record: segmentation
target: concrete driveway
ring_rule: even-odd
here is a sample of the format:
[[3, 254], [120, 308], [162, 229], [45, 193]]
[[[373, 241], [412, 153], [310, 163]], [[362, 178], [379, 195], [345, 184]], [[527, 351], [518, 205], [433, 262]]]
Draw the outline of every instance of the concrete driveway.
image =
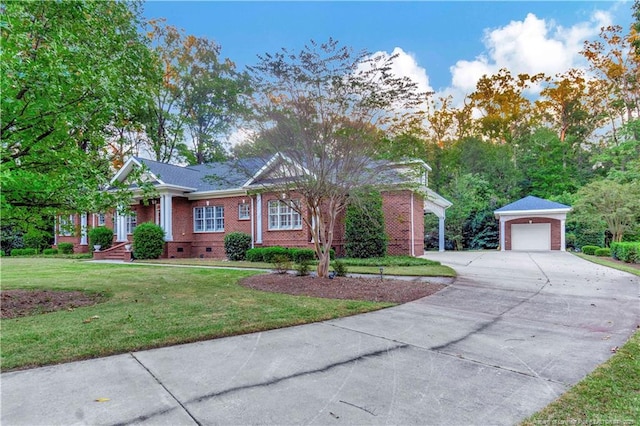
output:
[[612, 348], [623, 344], [640, 323], [639, 278], [590, 263], [566, 253], [465, 252], [461, 253], [436, 253], [426, 256], [454, 267], [460, 275], [454, 284], [433, 296], [387, 310], [321, 323], [23, 371], [2, 374], [2, 425], [71, 424], [325, 424], [454, 424], [459, 425], [514, 424], [547, 405], [610, 356]]

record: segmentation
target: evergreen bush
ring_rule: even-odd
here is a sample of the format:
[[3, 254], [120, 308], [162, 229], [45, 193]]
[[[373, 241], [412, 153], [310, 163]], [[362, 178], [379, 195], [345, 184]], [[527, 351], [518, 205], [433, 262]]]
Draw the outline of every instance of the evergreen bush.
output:
[[48, 249], [44, 249], [43, 252], [44, 255], [54, 255], [58, 254], [58, 249], [50, 248], [46, 248]]
[[228, 259], [232, 261], [241, 261], [246, 259], [246, 253], [251, 247], [251, 236], [245, 233], [239, 232], [231, 232], [225, 236], [224, 243], [225, 252]]
[[387, 245], [388, 239], [385, 232], [385, 222], [382, 207], [382, 197], [379, 191], [369, 191], [358, 196], [359, 202], [350, 204], [347, 208], [345, 223], [345, 249], [347, 257], [356, 258], [383, 257], [386, 255]]
[[61, 254], [73, 254], [74, 252], [74, 247], [73, 243], [63, 242], [62, 243], [58, 243], [58, 249]]
[[111, 247], [113, 242], [113, 230], [104, 226], [100, 226], [91, 229], [88, 234], [89, 238], [89, 242], [91, 250], [93, 250], [93, 246], [100, 245], [100, 250], [103, 251]]
[[33, 248], [40, 252], [46, 248], [50, 248], [52, 240], [51, 235], [49, 232], [38, 230], [32, 230], [23, 235], [23, 240], [25, 247]]
[[334, 270], [334, 271], [338, 277], [343, 277], [347, 275], [347, 265], [343, 262], [339, 260], [335, 260], [332, 265]]
[[584, 245], [581, 250], [584, 254], [591, 255], [595, 255], [595, 251], [600, 248], [600, 247], [592, 245]]
[[264, 250], [263, 248], [253, 248], [246, 251], [246, 260], [250, 262], [263, 262], [264, 260], [263, 256]]
[[640, 263], [640, 242], [611, 242], [611, 254], [613, 258], [627, 263]]
[[595, 251], [595, 255], [601, 257], [611, 257], [611, 249], [609, 248], [600, 248]]
[[136, 259], [158, 259], [163, 252], [165, 242], [164, 239], [164, 230], [159, 226], [150, 222], [145, 222], [135, 227], [133, 234], [133, 254]]
[[37, 254], [37, 250], [34, 248], [24, 248], [20, 249], [12, 249], [10, 253], [11, 256], [33, 256]]

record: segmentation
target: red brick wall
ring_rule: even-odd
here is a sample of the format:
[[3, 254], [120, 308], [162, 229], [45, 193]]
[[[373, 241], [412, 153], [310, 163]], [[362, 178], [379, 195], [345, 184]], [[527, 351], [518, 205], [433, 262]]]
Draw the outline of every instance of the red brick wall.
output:
[[511, 225], [516, 224], [527, 224], [531, 223], [535, 224], [546, 223], [551, 223], [551, 250], [561, 250], [561, 224], [560, 220], [548, 218], [533, 217], [529, 218], [524, 218], [511, 220], [505, 222], [505, 250], [511, 250]]
[[[388, 238], [388, 254], [393, 255], [411, 255], [411, 239], [412, 235], [411, 210], [411, 191], [405, 190], [403, 191], [383, 192], [383, 211], [385, 219], [385, 228]], [[423, 200], [421, 196], [414, 194], [413, 201], [413, 234], [415, 255], [418, 256], [424, 254], [424, 221], [423, 217], [424, 213]]]

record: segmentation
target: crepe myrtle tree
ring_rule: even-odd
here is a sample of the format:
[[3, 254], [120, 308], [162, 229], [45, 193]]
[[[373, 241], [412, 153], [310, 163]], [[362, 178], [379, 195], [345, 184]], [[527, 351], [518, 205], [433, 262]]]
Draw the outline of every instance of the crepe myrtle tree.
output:
[[332, 39], [322, 43], [311, 42], [298, 52], [284, 48], [279, 53], [260, 55], [258, 64], [249, 68], [255, 90], [254, 103], [254, 154], [261, 155], [279, 153], [265, 168], [269, 177], [264, 183], [265, 189], [284, 195], [281, 201], [300, 214], [305, 225], [310, 229], [316, 254], [319, 260], [317, 271], [319, 278], [329, 275], [330, 250], [334, 240], [334, 229], [337, 221], [356, 189], [366, 185], [383, 184], [387, 162], [375, 161], [377, 141], [402, 123], [425, 101], [428, 94], [418, 92], [416, 84], [409, 79], [395, 76], [390, 69], [395, 57], [384, 54], [372, 55], [365, 51], [357, 53]]

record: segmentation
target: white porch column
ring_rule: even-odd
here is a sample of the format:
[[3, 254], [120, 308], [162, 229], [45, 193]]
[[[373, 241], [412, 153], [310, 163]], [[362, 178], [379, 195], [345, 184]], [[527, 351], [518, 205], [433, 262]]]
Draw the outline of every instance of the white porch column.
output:
[[561, 222], [561, 235], [560, 250], [562, 251], [566, 251], [566, 247], [565, 228], [565, 222], [567, 222], [563, 219], [559, 222]]
[[115, 219], [117, 223], [117, 228], [116, 241], [119, 242], [123, 242], [127, 241], [126, 219], [126, 215], [119, 213], [121, 212], [116, 212], [116, 215]]
[[503, 217], [500, 217], [500, 249], [501, 251], [505, 251], [505, 221]]
[[415, 256], [415, 232], [414, 211], [414, 194], [415, 193], [411, 192], [410, 205], [410, 214], [411, 230], [410, 245], [411, 243], [410, 252], [411, 256]]
[[445, 249], [445, 217], [444, 215], [439, 217], [439, 251], [444, 253]]
[[172, 194], [162, 194], [160, 201], [160, 212], [161, 226], [165, 233], [165, 241], [173, 241], [172, 228]]
[[262, 244], [263, 240], [262, 235], [262, 201], [261, 194], [257, 194], [256, 199], [256, 243]]
[[54, 219], [54, 245], [56, 245], [57, 247], [58, 241], [59, 227], [59, 223], [58, 216], [55, 216]]
[[88, 245], [87, 232], [87, 224], [88, 226], [87, 213], [85, 212], [83, 213], [82, 213], [80, 218], [81, 224], [80, 222], [81, 230], [81, 236], [80, 245]]

